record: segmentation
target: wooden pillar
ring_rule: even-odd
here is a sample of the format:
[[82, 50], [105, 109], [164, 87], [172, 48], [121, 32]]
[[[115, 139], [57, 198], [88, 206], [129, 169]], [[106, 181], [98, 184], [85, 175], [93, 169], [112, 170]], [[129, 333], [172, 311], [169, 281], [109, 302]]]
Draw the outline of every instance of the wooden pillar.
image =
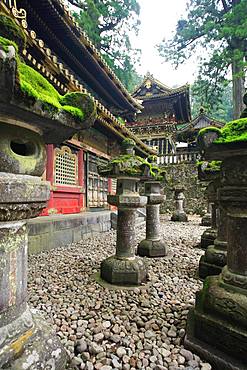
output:
[[85, 209], [85, 182], [84, 175], [85, 177], [84, 164], [84, 153], [82, 149], [78, 151], [78, 184], [81, 188], [81, 192], [79, 196], [79, 206], [81, 211], [84, 211]]

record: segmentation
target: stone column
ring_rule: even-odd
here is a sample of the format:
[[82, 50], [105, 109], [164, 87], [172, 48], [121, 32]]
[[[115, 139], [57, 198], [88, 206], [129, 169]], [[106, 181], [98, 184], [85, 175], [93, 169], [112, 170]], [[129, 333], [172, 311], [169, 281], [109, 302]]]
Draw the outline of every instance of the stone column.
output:
[[206, 249], [209, 245], [213, 245], [215, 240], [217, 236], [217, 210], [218, 206], [217, 195], [218, 182], [219, 181], [215, 180], [209, 183], [206, 190], [207, 197], [209, 201], [211, 204], [211, 227], [205, 230], [201, 238], [201, 248]]
[[203, 279], [211, 275], [218, 275], [221, 273], [222, 269], [227, 263], [227, 233], [228, 229], [227, 220], [227, 215], [225, 210], [220, 203], [219, 205], [218, 212], [218, 220], [217, 237], [215, 240], [213, 245], [208, 246], [205, 252], [205, 255], [201, 257], [199, 264], [199, 276]]
[[207, 213], [202, 217], [201, 224], [203, 226], [212, 226], [212, 201], [211, 203], [208, 199], [207, 206]]
[[246, 369], [247, 329], [247, 255], [246, 251], [247, 229], [247, 155], [246, 142], [226, 144], [214, 146], [217, 150], [215, 157], [223, 160], [222, 170], [223, 180], [223, 186], [218, 190], [219, 200], [223, 211], [227, 213], [227, 264], [219, 276], [211, 276], [206, 279], [202, 290], [197, 296], [195, 308], [190, 312], [187, 329], [187, 336], [185, 340], [185, 346], [197, 353], [211, 364], [213, 369], [219, 370], [234, 369]]
[[162, 239], [160, 233], [160, 204], [165, 200], [165, 196], [161, 194], [161, 186], [159, 182], [155, 181], [146, 181], [145, 184], [145, 194], [148, 199], [148, 203], [146, 207], [146, 239], [142, 240], [138, 246], [137, 254], [141, 256], [154, 257], [161, 257], [167, 255], [167, 249], [165, 243]]
[[175, 201], [175, 205], [176, 209], [173, 214], [171, 218], [171, 221], [186, 222], [188, 221], [188, 218], [184, 210], [184, 203], [185, 197], [183, 193], [184, 189], [182, 186], [178, 186], [174, 188], [175, 196], [174, 194]]
[[41, 181], [40, 177], [44, 170], [45, 158], [45, 146], [41, 137], [36, 133], [21, 127], [16, 127], [0, 124], [0, 236], [0, 369], [4, 368], [16, 370], [29, 369], [41, 369], [40, 364], [46, 369], [64, 369], [68, 359], [65, 351], [57, 338], [43, 319], [29, 309], [27, 302], [27, 259], [28, 237], [26, 225], [26, 220], [37, 216], [46, 205], [49, 195], [49, 183]]
[[132, 286], [139, 285], [146, 281], [147, 275], [146, 268], [142, 259], [135, 256], [135, 229], [136, 209], [145, 206], [147, 202], [147, 196], [140, 196], [137, 189], [138, 178], [119, 176], [117, 180], [117, 191], [116, 195], [108, 195], [108, 203], [118, 207], [117, 231], [116, 254], [101, 262], [101, 278], [111, 284], [123, 286]]

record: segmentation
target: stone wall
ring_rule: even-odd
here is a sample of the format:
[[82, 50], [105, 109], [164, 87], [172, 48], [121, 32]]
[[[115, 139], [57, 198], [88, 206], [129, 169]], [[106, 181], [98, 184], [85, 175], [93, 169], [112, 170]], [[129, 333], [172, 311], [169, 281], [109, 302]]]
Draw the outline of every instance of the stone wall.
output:
[[98, 212], [86, 212], [78, 214], [64, 215], [57, 215], [38, 217], [39, 218], [29, 220], [28, 225], [28, 246], [29, 254], [36, 254], [48, 250], [64, 246], [78, 241], [102, 232], [109, 231], [111, 228], [111, 211], [100, 211]]
[[179, 183], [184, 185], [185, 189], [184, 194], [186, 198], [185, 203], [185, 209], [186, 213], [191, 214], [195, 214], [204, 215], [206, 211], [207, 205], [206, 201], [204, 197], [204, 192], [206, 184], [201, 182], [198, 180], [197, 167], [195, 164], [179, 163], [181, 164], [174, 164], [166, 165], [165, 168], [167, 173], [168, 185], [165, 185], [164, 191], [166, 195], [166, 200], [161, 206], [161, 213], [172, 213], [175, 205], [174, 200], [174, 194], [172, 190], [173, 186]]

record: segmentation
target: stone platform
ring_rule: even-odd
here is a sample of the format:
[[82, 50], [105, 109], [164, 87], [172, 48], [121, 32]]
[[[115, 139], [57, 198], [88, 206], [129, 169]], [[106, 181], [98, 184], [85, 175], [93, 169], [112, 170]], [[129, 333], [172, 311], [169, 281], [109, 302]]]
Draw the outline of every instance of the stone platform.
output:
[[87, 212], [78, 214], [42, 216], [28, 221], [29, 254], [36, 254], [41, 252], [68, 245], [68, 244], [77, 242], [83, 239], [94, 236], [98, 233], [109, 231], [111, 228], [111, 211], [105, 210], [107, 211]]

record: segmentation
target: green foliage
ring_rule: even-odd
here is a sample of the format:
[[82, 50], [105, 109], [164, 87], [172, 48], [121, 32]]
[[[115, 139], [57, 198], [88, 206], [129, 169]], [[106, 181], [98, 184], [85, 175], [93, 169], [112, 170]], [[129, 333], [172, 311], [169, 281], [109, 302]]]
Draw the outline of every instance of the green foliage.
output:
[[26, 43], [26, 37], [24, 31], [16, 24], [12, 18], [3, 13], [0, 13], [0, 28], [1, 36], [8, 39], [13, 40], [15, 40], [15, 42], [18, 46], [19, 47], [24, 47]]
[[140, 51], [132, 48], [129, 36], [129, 32], [133, 30], [137, 32], [139, 24], [139, 16], [140, 8], [137, 0], [109, 0], [105, 1], [97, 0], [91, 0], [79, 1], [75, 0], [70, 3], [79, 7], [80, 12], [73, 14], [84, 31], [85, 30], [91, 40], [101, 53], [105, 60], [123, 83], [129, 90], [133, 90], [135, 86], [139, 83], [141, 79], [138, 75], [135, 69], [135, 65], [139, 62]]
[[224, 91], [228, 78], [229, 65], [234, 69], [233, 82], [241, 85], [238, 94], [234, 88], [234, 102], [242, 100], [236, 95], [241, 93], [246, 66], [247, 40], [247, 0], [190, 0], [188, 4], [187, 13], [184, 18], [178, 21], [176, 31], [172, 39], [163, 41], [159, 46], [159, 52], [167, 61], [171, 61], [177, 66], [187, 60], [198, 51], [200, 53], [198, 82], [202, 91], [199, 95], [204, 97], [204, 101], [203, 105], [217, 106]]
[[191, 88], [192, 102], [192, 117], [195, 118], [198, 114], [201, 108], [203, 107], [208, 115], [213, 118], [221, 121], [228, 122], [233, 119], [233, 113], [232, 88], [232, 84], [230, 83], [225, 86], [222, 86], [222, 95], [215, 99], [214, 93], [212, 90], [213, 86], [209, 85], [206, 81], [199, 77], [194, 83]]

